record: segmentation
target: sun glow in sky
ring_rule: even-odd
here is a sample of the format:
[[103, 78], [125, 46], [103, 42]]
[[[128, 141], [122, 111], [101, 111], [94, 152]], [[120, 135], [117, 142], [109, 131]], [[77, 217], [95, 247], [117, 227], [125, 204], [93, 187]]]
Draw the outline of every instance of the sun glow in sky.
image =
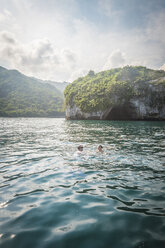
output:
[[127, 65], [141, 65], [156, 69], [165, 69], [165, 0], [0, 0], [0, 65], [10, 69], [16, 69], [29, 76], [33, 76], [42, 79], [58, 81], [72, 81], [78, 77], [86, 74], [90, 69], [96, 72], [116, 67], [121, 67]]

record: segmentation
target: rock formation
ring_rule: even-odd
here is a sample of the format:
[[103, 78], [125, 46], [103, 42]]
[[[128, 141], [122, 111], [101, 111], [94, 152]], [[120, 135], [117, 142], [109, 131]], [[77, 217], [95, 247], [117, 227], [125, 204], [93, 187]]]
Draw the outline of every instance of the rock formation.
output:
[[[123, 86], [121, 86], [120, 90], [116, 90], [109, 94], [110, 102], [109, 100], [109, 105], [102, 109], [100, 109], [97, 107], [93, 110], [85, 111], [80, 107], [84, 105], [78, 105], [75, 99], [78, 95], [74, 95], [66, 105], [66, 119], [85, 119], [108, 120], [165, 120], [165, 78], [163, 72], [161, 77], [156, 79], [148, 80], [137, 80], [136, 82], [134, 77], [134, 81], [127, 80], [130, 86], [130, 91], [128, 95], [128, 89], [122, 96], [121, 92], [124, 92]], [[87, 104], [90, 106], [88, 102], [89, 100], [89, 94], [88, 97], [84, 100], [83, 104]], [[104, 95], [100, 101], [104, 102]], [[107, 96], [105, 94], [105, 99], [106, 101]]]

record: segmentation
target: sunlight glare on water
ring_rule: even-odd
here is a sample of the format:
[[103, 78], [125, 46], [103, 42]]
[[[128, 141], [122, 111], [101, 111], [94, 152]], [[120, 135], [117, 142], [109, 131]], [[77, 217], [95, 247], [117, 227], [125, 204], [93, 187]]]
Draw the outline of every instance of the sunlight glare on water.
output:
[[[165, 247], [165, 157], [165, 122], [97, 121], [66, 121], [65, 119], [37, 118], [0, 118], [0, 248], [30, 248], [77, 247], [81, 248], [120, 247], [124, 248]], [[84, 147], [84, 155], [80, 157], [73, 155], [81, 143]], [[99, 144], [103, 145], [105, 153], [101, 154], [97, 153], [96, 149]]]

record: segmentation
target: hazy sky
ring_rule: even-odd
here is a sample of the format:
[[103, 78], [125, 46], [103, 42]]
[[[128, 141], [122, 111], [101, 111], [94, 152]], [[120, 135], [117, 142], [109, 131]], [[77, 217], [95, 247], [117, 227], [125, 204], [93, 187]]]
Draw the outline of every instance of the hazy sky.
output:
[[10, 69], [17, 69], [27, 75], [49, 80], [62, 81], [71, 81], [85, 74], [91, 69], [97, 72], [116, 67], [120, 67], [126, 65], [142, 65], [156, 69], [165, 68], [165, 0], [0, 0], [0, 65]]

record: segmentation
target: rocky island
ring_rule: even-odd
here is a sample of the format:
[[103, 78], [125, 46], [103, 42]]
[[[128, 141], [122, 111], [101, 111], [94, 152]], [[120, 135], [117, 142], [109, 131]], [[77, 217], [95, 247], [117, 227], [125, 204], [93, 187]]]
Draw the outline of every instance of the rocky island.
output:
[[108, 120], [165, 120], [165, 71], [161, 70], [154, 70], [139, 66], [125, 66], [127, 67], [113, 69], [97, 73], [91, 71], [84, 77], [79, 78], [67, 86], [64, 92], [66, 108], [66, 119], [85, 119]]

